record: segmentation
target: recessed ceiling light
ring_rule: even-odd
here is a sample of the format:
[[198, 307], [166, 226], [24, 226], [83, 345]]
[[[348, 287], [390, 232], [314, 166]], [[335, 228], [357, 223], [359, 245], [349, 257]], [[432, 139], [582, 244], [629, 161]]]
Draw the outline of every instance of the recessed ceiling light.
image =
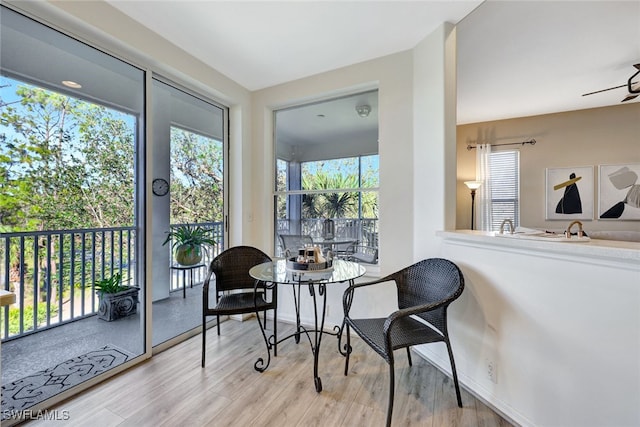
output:
[[322, 118], [326, 117], [325, 116], [324, 114], [318, 114], [317, 117]]
[[71, 88], [78, 89], [82, 88], [82, 85], [73, 81], [67, 80], [62, 81], [63, 86], [64, 85]]

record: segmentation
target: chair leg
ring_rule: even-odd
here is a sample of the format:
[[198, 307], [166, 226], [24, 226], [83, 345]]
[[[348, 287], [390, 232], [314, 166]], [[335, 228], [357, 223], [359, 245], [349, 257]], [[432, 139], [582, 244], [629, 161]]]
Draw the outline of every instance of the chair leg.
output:
[[394, 398], [394, 388], [395, 384], [394, 369], [394, 365], [392, 360], [389, 364], [390, 368], [390, 372], [389, 395], [389, 400], [388, 404], [387, 417], [386, 426], [389, 427], [391, 426], [391, 422], [393, 410]]
[[218, 314], [217, 319], [217, 333], [219, 337], [220, 334], [220, 317]]
[[411, 367], [412, 365], [412, 360], [410, 351], [410, 347], [406, 347], [408, 359], [409, 366]]
[[457, 374], [451, 345], [447, 337], [445, 341], [448, 351], [452, 370], [452, 374], [454, 381], [458, 405], [461, 409], [463, 407]]
[[349, 326], [350, 325], [346, 324], [346, 346], [345, 353], [346, 351], [345, 362], [345, 368], [344, 373], [345, 377], [348, 373], [349, 361], [350, 354], [351, 352], [350, 339], [350, 333]]
[[206, 341], [206, 316], [203, 316], [202, 327], [202, 350], [201, 363], [201, 367], [204, 368], [205, 364]]

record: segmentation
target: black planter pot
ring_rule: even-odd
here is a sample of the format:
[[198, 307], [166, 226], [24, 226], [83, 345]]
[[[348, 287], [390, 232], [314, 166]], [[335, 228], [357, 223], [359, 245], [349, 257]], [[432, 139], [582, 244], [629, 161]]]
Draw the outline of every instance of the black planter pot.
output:
[[111, 294], [107, 293], [98, 293], [99, 299], [98, 318], [107, 321], [112, 321], [137, 313], [138, 296], [139, 288], [135, 287], [130, 287], [127, 289], [120, 292]]

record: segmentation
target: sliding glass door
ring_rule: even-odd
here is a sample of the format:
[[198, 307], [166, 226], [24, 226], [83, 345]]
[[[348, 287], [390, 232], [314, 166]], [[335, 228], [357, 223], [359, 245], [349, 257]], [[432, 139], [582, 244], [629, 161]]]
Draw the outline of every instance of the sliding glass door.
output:
[[[2, 6], [0, 43], [0, 288], [16, 295], [16, 303], [0, 308], [0, 330], [2, 341], [2, 417], [7, 419], [52, 397], [144, 353], [145, 303], [143, 198], [144, 140], [144, 71]], [[96, 283], [114, 280], [133, 290], [125, 302], [127, 316], [112, 320]]]
[[[153, 234], [153, 346], [158, 345], [201, 325], [202, 286], [209, 262], [225, 247], [224, 217], [226, 132], [227, 115], [226, 109], [170, 82], [155, 78], [153, 82], [152, 99], [153, 178], [165, 180], [170, 186], [167, 195], [154, 194], [151, 201], [154, 213]], [[217, 244], [203, 247], [203, 260], [194, 267], [185, 268], [177, 264], [170, 244], [162, 245], [169, 231], [184, 225], [203, 227]]]

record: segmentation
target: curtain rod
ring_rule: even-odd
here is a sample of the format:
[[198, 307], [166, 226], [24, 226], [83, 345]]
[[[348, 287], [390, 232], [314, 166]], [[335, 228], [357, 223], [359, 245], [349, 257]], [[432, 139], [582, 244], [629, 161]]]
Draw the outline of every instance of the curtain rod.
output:
[[[531, 139], [531, 140], [520, 142], [508, 143], [498, 144], [494, 144], [491, 146], [499, 146], [518, 145], [523, 145], [528, 144], [535, 145], [537, 141], [535, 139]], [[478, 147], [476, 146], [478, 145], [473, 145], [469, 144], [467, 146], [467, 150], [471, 150]]]

